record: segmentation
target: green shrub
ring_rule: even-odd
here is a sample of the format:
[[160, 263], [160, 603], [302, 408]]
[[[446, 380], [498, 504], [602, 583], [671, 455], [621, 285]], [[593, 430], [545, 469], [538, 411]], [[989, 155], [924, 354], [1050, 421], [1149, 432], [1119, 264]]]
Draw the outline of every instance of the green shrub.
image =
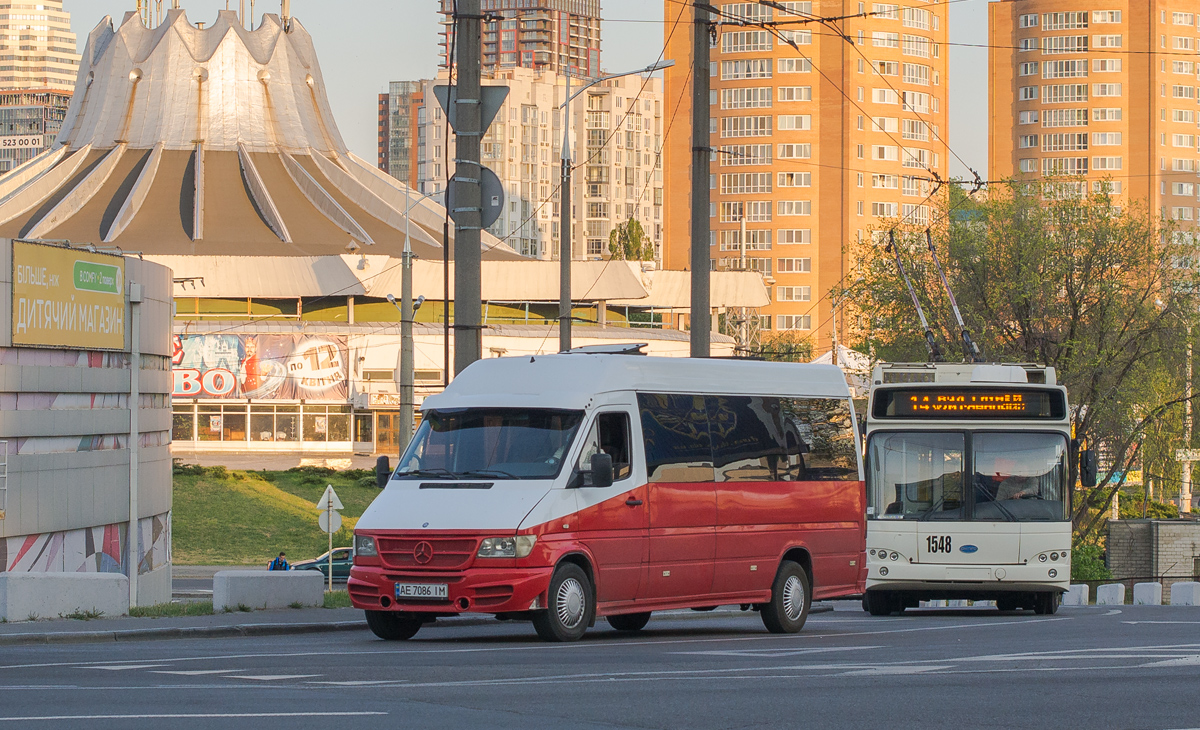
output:
[[1083, 545], [1074, 549], [1072, 556], [1072, 567], [1071, 578], [1078, 581], [1101, 580], [1107, 580], [1113, 577], [1111, 572], [1104, 564], [1102, 547], [1095, 545]]

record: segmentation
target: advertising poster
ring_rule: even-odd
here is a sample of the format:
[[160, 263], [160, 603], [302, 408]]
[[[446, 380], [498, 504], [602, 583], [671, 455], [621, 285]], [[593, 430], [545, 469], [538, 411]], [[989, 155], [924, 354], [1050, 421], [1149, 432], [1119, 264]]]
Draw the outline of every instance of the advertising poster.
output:
[[348, 396], [348, 356], [347, 339], [343, 336], [326, 336], [257, 334], [209, 334], [205, 335], [175, 335], [173, 339], [173, 396], [177, 398], [230, 398], [264, 400], [345, 400]]
[[52, 245], [13, 242], [12, 343], [18, 345], [97, 350], [123, 350], [125, 345], [125, 262], [123, 257]]

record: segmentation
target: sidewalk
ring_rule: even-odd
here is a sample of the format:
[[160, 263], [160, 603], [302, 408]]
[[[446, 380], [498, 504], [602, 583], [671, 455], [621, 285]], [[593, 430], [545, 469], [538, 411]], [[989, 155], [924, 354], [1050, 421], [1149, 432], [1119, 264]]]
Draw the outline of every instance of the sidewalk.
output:
[[[312, 608], [263, 611], [222, 613], [207, 616], [148, 618], [121, 617], [84, 620], [61, 619], [0, 624], [0, 645], [61, 644], [264, 636], [308, 634], [368, 630], [363, 612], [353, 608], [333, 609]], [[724, 607], [710, 612], [668, 611], [655, 614], [676, 619], [702, 619], [712, 617], [726, 617], [743, 613], [735, 607]], [[468, 614], [438, 620], [440, 626], [469, 626], [499, 623], [488, 614]], [[811, 614], [833, 611], [833, 605], [828, 601], [812, 605]]]

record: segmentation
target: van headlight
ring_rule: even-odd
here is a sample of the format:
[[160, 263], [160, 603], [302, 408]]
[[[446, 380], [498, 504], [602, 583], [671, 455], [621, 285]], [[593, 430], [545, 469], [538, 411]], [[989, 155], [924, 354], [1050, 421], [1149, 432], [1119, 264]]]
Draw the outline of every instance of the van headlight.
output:
[[355, 535], [355, 555], [363, 557], [377, 557], [378, 555], [374, 538], [367, 535]]
[[477, 556], [481, 558], [524, 558], [530, 554], [536, 542], [536, 536], [530, 535], [511, 537], [498, 537], [486, 538], [481, 541]]

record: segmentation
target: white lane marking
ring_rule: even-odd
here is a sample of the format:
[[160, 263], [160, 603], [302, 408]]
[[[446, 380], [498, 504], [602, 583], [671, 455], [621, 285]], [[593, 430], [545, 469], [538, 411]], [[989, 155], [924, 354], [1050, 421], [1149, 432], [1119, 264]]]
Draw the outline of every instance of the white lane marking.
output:
[[842, 647], [783, 649], [779, 650], [773, 649], [719, 650], [680, 652], [667, 652], [676, 655], [727, 656], [737, 657], [771, 658], [845, 651], [856, 651], [882, 649], [887, 647], [881, 646], [864, 646], [862, 647]]
[[348, 687], [363, 686], [394, 685], [406, 683], [410, 680], [376, 680], [372, 681], [364, 680], [362, 681], [313, 681], [307, 682], [304, 684], [315, 685], [344, 686]]
[[294, 675], [231, 675], [227, 678], [242, 680], [269, 681], [281, 681], [303, 679], [322, 676], [318, 674], [296, 674]]
[[845, 672], [842, 676], [864, 676], [862, 677], [889, 675], [909, 675], [949, 669], [954, 668], [953, 665], [934, 665], [932, 666], [891, 666], [875, 667], [864, 669]]
[[1200, 621], [1123, 621], [1122, 623], [1129, 625], [1146, 624], [1200, 624]]
[[1196, 666], [1200, 666], [1200, 655], [1192, 655], [1191, 656], [1181, 657], [1139, 665], [1143, 668], [1148, 667]]
[[1111, 616], [1121, 614], [1123, 610], [1117, 609], [1113, 609], [1106, 612], [1103, 616]]
[[213, 675], [234, 673], [245, 670], [231, 669], [219, 669], [215, 670], [177, 670], [173, 671], [167, 670], [155, 670], [150, 673], [169, 675], [192, 676]]
[[[480, 653], [536, 651], [567, 651], [589, 649], [610, 649], [620, 651], [629, 646], [655, 646], [762, 641], [780, 642], [789, 640], [798, 641], [917, 632], [994, 627], [1014, 624], [1033, 625], [1048, 622], [1075, 620], [1075, 616], [1050, 618], [1003, 621], [990, 621], [878, 631], [806, 633], [783, 636], [764, 634], [751, 636], [711, 638], [705, 639], [689, 638], [634, 641], [612, 641], [596, 640], [559, 644], [532, 643], [520, 646], [501, 646], [425, 649], [389, 649], [354, 651], [271, 652], [164, 658], [156, 661], [175, 663], [198, 661], [215, 661], [241, 659], [319, 657], [332, 656], [355, 656]], [[0, 665], [0, 671], [14, 669], [47, 668], [62, 666], [86, 666], [93, 663], [75, 661], [67, 662]], [[93, 664], [103, 664], [99, 660]]]
[[113, 665], [91, 666], [81, 666], [80, 668], [111, 671], [140, 670], [169, 666], [168, 664], [133, 664], [131, 665]]
[[77, 720], [188, 719], [262, 718], [281, 718], [294, 717], [301, 718], [379, 716], [389, 714], [384, 712], [359, 711], [361, 712], [287, 712], [265, 713], [213, 713], [175, 714], [146, 714], [78, 715], [7, 717], [0, 717], [0, 722], [68, 721]]

